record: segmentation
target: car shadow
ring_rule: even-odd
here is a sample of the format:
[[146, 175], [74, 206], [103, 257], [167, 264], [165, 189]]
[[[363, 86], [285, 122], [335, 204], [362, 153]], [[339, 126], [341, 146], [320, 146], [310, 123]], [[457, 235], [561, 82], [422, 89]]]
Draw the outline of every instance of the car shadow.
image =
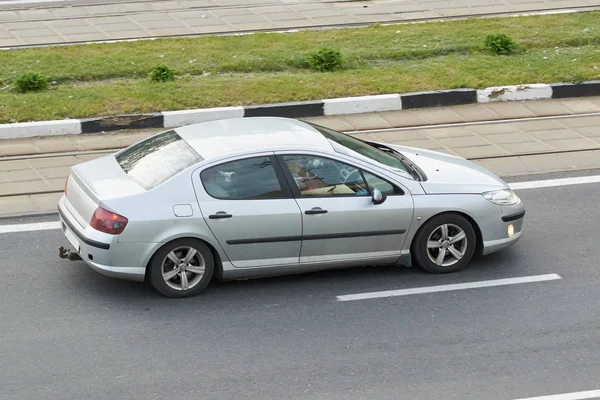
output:
[[71, 288], [77, 295], [131, 305], [156, 304], [156, 303], [178, 305], [182, 303], [194, 305], [210, 305], [230, 303], [239, 304], [252, 301], [256, 304], [267, 304], [301, 300], [335, 300], [336, 295], [449, 284], [481, 280], [487, 280], [526, 275], [518, 251], [511, 248], [486, 256], [475, 256], [466, 270], [445, 274], [430, 274], [417, 267], [408, 268], [400, 266], [369, 266], [327, 270], [315, 272], [220, 282], [214, 279], [203, 293], [192, 298], [182, 299], [170, 299], [161, 295], [152, 288], [150, 284], [127, 281], [105, 277], [88, 268], [72, 276]]

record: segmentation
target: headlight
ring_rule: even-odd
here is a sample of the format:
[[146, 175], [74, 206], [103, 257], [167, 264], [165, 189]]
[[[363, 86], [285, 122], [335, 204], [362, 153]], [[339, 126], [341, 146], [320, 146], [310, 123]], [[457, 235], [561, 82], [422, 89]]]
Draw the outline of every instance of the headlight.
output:
[[484, 198], [493, 203], [498, 205], [505, 206], [513, 205], [517, 204], [521, 201], [513, 190], [503, 189], [505, 190], [500, 190], [488, 192], [482, 194]]

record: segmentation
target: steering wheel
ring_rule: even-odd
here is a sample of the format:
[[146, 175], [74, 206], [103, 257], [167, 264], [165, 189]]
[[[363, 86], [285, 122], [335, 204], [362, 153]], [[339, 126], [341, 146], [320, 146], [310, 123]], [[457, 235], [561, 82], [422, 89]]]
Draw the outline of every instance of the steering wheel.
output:
[[328, 168], [332, 166], [332, 162], [329, 160], [318, 158], [312, 158], [307, 162], [305, 170], [309, 172], [312, 170], [316, 170], [321, 169]]
[[346, 176], [347, 177], [343, 180], [346, 185], [354, 191], [356, 196], [366, 196], [369, 194], [368, 189], [364, 188], [358, 183], [363, 181], [361, 173], [356, 168]]
[[362, 177], [360, 173], [357, 169], [354, 169], [353, 171], [349, 173], [343, 181], [345, 183], [355, 183], [362, 180]]

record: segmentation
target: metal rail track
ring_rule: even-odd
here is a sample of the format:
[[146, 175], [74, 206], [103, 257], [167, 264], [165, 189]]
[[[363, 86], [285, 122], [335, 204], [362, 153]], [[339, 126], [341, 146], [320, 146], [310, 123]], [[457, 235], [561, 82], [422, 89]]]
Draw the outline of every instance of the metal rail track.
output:
[[[488, 121], [467, 122], [444, 124], [438, 124], [393, 128], [371, 129], [363, 130], [345, 131], [344, 133], [352, 135], [356, 134], [392, 132], [397, 131], [424, 130], [454, 127], [486, 125], [546, 120], [558, 120], [568, 118], [580, 118], [594, 116], [600, 116], [600, 112], [577, 114], [573, 115], [569, 114], [564, 115], [507, 119], [503, 119]], [[9, 161], [39, 159], [74, 156], [81, 155], [100, 155], [113, 153], [123, 148], [116, 148], [114, 149], [109, 149], [82, 151], [64, 152], [59, 152], [40, 154], [25, 154], [21, 155], [0, 157], [0, 163]], [[600, 147], [593, 147], [593, 148], [570, 150], [535, 152], [526, 152], [517, 154], [513, 154], [467, 158], [472, 161], [477, 161], [493, 159], [506, 159], [538, 155], [568, 154], [571, 153], [583, 153], [593, 151], [600, 151]], [[63, 190], [47, 190], [32, 192], [0, 195], [0, 198], [35, 195], [61, 193]]]
[[[469, 18], [490, 18], [502, 16], [534, 15], [558, 13], [569, 13], [591, 11], [600, 9], [599, 5], [590, 5], [588, 6], [564, 7], [549, 7], [541, 9], [522, 10], [517, 12], [513, 11], [507, 11], [459, 15], [446, 17], [442, 16], [434, 17], [387, 20], [380, 25], [391, 25], [403, 23], [411, 23], [421, 21], [442, 21], [459, 20]], [[362, 22], [314, 25], [304, 25], [287, 28], [275, 29], [270, 28], [245, 30], [234, 30], [226, 32], [161, 35], [160, 38], [169, 38], [184, 37], [189, 38], [207, 36], [222, 36], [243, 35], [255, 33], [282, 32], [305, 30], [339, 29], [344, 28], [357, 28], [371, 26], [374, 22]], [[0, 50], [25, 48], [75, 45], [93, 43], [109, 43], [144, 40], [153, 40], [158, 37], [149, 35], [135, 38], [119, 39], [108, 39], [93, 41], [76, 41], [27, 45], [0, 46]], [[103, 15], [45, 19], [29, 19], [28, 22], [41, 22], [55, 20], [119, 16], [126, 13], [107, 13]], [[131, 12], [127, 14], [147, 14], [182, 11], [182, 9], [160, 10]], [[185, 10], [211, 10], [215, 7], [192, 7]], [[241, 6], [226, 6], [218, 7], [219, 9], [248, 7], [249, 5]], [[273, 6], [272, 4], [257, 4], [250, 7], [266, 7]], [[297, 4], [313, 4], [318, 2], [308, 1]], [[345, 1], [334, 1], [326, 1], [326, 3], [340, 3]], [[403, 13], [396, 12], [399, 16]], [[75, 7], [84, 4], [76, 4]], [[56, 8], [51, 6], [46, 8]]]
[[[542, 116], [480, 121], [421, 125], [402, 127], [398, 127], [345, 131], [343, 133], [351, 135], [362, 134], [406, 131], [419, 130], [425, 130], [456, 127], [476, 126], [525, 122], [531, 121], [554, 120], [591, 117], [600, 117], [600, 112], [591, 112], [593, 113], [571, 114], [566, 114], [551, 116]], [[40, 154], [26, 153], [10, 156], [0, 156], [0, 163], [7, 161], [36, 159], [84, 155], [103, 154], [113, 153], [123, 149], [120, 148], [64, 152], [52, 152]], [[517, 156], [522, 156], [538, 154], [549, 154], [565, 152], [573, 152], [573, 149], [568, 151], [546, 152], [526, 153], [520, 154]], [[493, 156], [478, 158], [474, 158], [471, 160], [481, 160], [491, 158], [495, 158], [512, 157], [517, 155], [502, 155], [504, 156]], [[597, 150], [595, 149], [586, 149], [582, 151]]]
[[[595, 151], [600, 151], [600, 147], [596, 147], [587, 149], [575, 150], [554, 151], [540, 152], [522, 153], [513, 155], [509, 155], [491, 156], [481, 157], [467, 158], [467, 160], [474, 161], [479, 161], [493, 159], [504, 159], [517, 158], [529, 156], [551, 155], [558, 154], [570, 154], [583, 153]], [[0, 195], [0, 198], [37, 195], [50, 194], [62, 193], [64, 190], [49, 190], [45, 191], [41, 191], [21, 193], [9, 194]], [[115, 152], [113, 151], [101, 151], [104, 153]]]

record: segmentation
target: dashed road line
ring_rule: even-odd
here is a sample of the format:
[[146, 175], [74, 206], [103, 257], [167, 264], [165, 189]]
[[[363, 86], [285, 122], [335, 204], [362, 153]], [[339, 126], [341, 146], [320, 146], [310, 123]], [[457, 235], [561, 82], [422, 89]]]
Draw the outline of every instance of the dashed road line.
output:
[[404, 296], [419, 294], [434, 293], [452, 291], [490, 287], [502, 286], [518, 284], [558, 280], [563, 279], [557, 274], [546, 274], [544, 275], [528, 276], [522, 277], [480, 281], [466, 283], [442, 285], [413, 288], [405, 289], [382, 291], [353, 294], [336, 296], [338, 301], [351, 301]]
[[596, 175], [592, 176], [588, 176], [574, 177], [545, 180], [530, 181], [526, 182], [521, 182], [509, 183], [509, 186], [514, 190], [532, 189], [553, 187], [585, 184], [596, 183], [600, 183], [600, 175]]
[[580, 400], [600, 398], [600, 390], [589, 390], [591, 391], [586, 391], [567, 393], [551, 395], [536, 397], [532, 397], [516, 399], [514, 400]]

